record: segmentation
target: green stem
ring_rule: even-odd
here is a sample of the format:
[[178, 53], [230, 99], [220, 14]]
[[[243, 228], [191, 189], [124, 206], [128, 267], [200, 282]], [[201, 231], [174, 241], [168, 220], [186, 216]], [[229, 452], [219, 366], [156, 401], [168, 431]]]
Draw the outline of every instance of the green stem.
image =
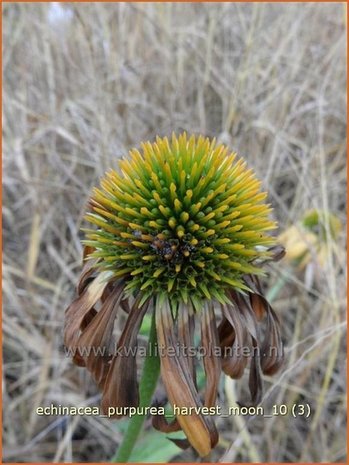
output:
[[284, 286], [286, 282], [286, 277], [281, 275], [273, 287], [268, 291], [267, 296], [266, 296], [268, 301], [271, 302], [276, 299], [278, 295]]
[[[154, 308], [148, 342], [148, 351], [145, 361], [139, 389], [140, 397], [139, 407], [145, 407], [150, 406], [151, 401], [156, 387], [160, 371], [160, 361], [158, 355], [155, 350], [155, 345], [157, 341], [155, 319], [155, 310]], [[130, 418], [127, 430], [120, 446], [117, 452], [111, 462], [126, 463], [129, 459], [146, 417], [145, 415], [135, 415]]]

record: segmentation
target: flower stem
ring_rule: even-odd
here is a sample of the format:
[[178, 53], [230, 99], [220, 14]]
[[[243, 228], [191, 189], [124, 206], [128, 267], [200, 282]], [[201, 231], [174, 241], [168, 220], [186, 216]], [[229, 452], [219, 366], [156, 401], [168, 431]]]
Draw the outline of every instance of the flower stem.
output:
[[[160, 371], [160, 361], [158, 355], [155, 350], [155, 345], [157, 341], [155, 319], [155, 308], [152, 315], [151, 327], [149, 334], [147, 355], [144, 364], [144, 366], [139, 388], [140, 400], [139, 407], [149, 407], [156, 387]], [[115, 456], [112, 458], [112, 462], [122, 463], [126, 463], [129, 459], [146, 417], [145, 415], [135, 415], [130, 418], [127, 430]]]

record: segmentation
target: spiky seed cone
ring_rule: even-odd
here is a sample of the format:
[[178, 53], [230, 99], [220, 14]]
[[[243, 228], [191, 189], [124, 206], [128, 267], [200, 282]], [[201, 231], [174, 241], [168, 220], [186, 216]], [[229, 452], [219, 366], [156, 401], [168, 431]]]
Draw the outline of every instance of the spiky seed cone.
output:
[[86, 244], [96, 249], [90, 256], [100, 259], [97, 266], [110, 271], [117, 277], [123, 277], [128, 283], [125, 289], [131, 294], [143, 292], [143, 301], [152, 295], [165, 294], [174, 302], [192, 302], [196, 308], [203, 299], [214, 298], [222, 302], [226, 300], [226, 288], [247, 289], [242, 279], [243, 274], [260, 274], [261, 270], [255, 265], [259, 258], [269, 258], [265, 246], [273, 245], [276, 241], [265, 233], [276, 227], [276, 223], [267, 218], [271, 210], [264, 202], [267, 194], [260, 191], [261, 182], [256, 179], [254, 172], [246, 167], [246, 162], [224, 146], [201, 136], [187, 138], [185, 133], [177, 138], [174, 134], [170, 143], [166, 137], [142, 144], [142, 153], [135, 149], [130, 151], [130, 158], [120, 161], [121, 174], [112, 170], [102, 179], [100, 188], [94, 190], [90, 203], [91, 211], [86, 215], [87, 220], [97, 226], [97, 230], [86, 230], [87, 236]]

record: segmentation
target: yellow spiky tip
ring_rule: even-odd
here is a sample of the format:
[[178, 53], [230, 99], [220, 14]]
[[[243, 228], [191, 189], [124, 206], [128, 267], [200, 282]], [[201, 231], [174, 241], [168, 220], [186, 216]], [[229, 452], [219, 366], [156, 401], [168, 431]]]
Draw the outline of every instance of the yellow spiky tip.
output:
[[261, 191], [261, 183], [256, 177], [252, 169], [248, 169], [245, 161], [223, 145], [202, 136], [188, 138], [185, 133], [177, 137], [173, 135], [171, 140], [157, 137], [154, 143], [148, 142], [141, 144], [141, 150], [131, 149], [129, 157], [119, 161], [120, 171], [110, 170], [103, 178], [99, 188], [95, 188], [89, 202], [90, 210], [86, 216], [87, 220], [97, 226], [96, 230], [86, 230], [85, 244], [95, 249], [89, 258], [98, 258], [96, 267], [112, 271], [117, 279], [124, 279], [127, 283], [126, 289], [131, 294], [142, 292], [145, 298], [164, 293], [175, 301], [191, 301], [196, 303], [204, 299], [212, 298], [224, 301], [227, 288], [238, 290], [247, 289], [242, 279], [245, 274], [259, 274], [263, 271], [257, 266], [258, 260], [268, 258], [267, 247], [274, 245], [276, 240], [267, 233], [276, 227], [276, 223], [268, 218], [272, 208], [264, 202], [268, 193]]

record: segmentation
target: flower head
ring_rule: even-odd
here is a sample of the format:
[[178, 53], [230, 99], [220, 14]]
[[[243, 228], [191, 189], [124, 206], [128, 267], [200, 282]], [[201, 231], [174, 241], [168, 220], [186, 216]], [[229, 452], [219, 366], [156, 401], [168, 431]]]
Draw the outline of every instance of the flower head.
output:
[[[111, 346], [115, 319], [120, 312], [127, 312], [127, 319], [117, 347], [137, 347], [137, 334], [145, 314], [150, 307], [155, 307], [158, 345], [166, 349], [178, 346], [192, 347], [194, 343], [195, 321], [200, 321], [202, 347], [207, 349], [203, 358], [206, 381], [205, 394], [201, 397], [196, 384], [196, 365], [192, 358], [177, 354], [161, 356], [161, 373], [170, 404], [184, 407], [213, 406], [216, 401], [221, 370], [233, 378], [240, 378], [250, 361], [249, 385], [253, 403], [259, 403], [261, 396], [261, 372], [272, 374], [279, 368], [282, 358], [278, 319], [263, 295], [259, 279], [264, 262], [282, 257], [283, 251], [267, 233], [277, 225], [267, 217], [272, 209], [264, 203], [267, 193], [259, 191], [261, 184], [243, 160], [226, 147], [208, 139], [183, 134], [170, 140], [157, 138], [156, 142], [142, 144], [142, 151], [131, 150], [130, 157], [120, 162], [121, 172], [112, 170], [102, 179], [100, 187], [93, 190], [86, 219], [98, 228], [86, 230], [85, 253], [87, 259], [78, 286], [78, 297], [68, 308], [66, 314], [65, 343], [71, 348]], [[139, 400], [135, 357], [105, 356], [75, 351], [74, 362], [88, 368], [103, 391], [102, 406], [135, 406]], [[212, 418], [198, 413], [189, 417], [181, 414], [169, 424], [164, 417], [156, 416], [153, 421], [154, 427], [167, 432], [183, 429], [189, 441], [181, 446], [191, 444], [201, 456], [207, 455], [219, 438]], [[240, 347], [251, 348], [251, 356], [243, 356], [235, 350]], [[266, 322], [265, 336], [261, 339], [259, 326], [264, 318]], [[220, 349], [221, 355], [208, 350], [212, 345]], [[254, 356], [256, 348], [260, 350], [260, 356]]]
[[85, 218], [99, 227], [98, 231], [88, 231], [86, 243], [95, 249], [91, 257], [101, 259], [97, 267], [111, 271], [115, 277], [125, 277], [127, 284], [125, 289], [130, 295], [141, 290], [145, 299], [154, 295], [165, 295], [175, 302], [190, 301], [195, 305], [205, 299], [214, 298], [224, 302], [227, 288], [247, 289], [242, 276], [247, 273], [261, 274], [261, 269], [252, 263], [258, 259], [268, 257], [265, 247], [274, 243], [274, 239], [265, 233], [277, 225], [268, 219], [270, 209], [263, 201], [267, 194], [260, 191], [260, 184], [252, 170], [246, 168], [246, 163], [225, 147], [202, 137], [188, 139], [183, 135], [178, 138], [172, 137], [172, 144], [166, 139], [157, 139], [155, 144], [147, 143], [142, 145], [143, 154], [136, 150], [130, 151], [130, 159], [120, 161], [121, 174], [111, 170], [102, 181], [100, 189], [95, 189], [90, 204], [92, 210]]

